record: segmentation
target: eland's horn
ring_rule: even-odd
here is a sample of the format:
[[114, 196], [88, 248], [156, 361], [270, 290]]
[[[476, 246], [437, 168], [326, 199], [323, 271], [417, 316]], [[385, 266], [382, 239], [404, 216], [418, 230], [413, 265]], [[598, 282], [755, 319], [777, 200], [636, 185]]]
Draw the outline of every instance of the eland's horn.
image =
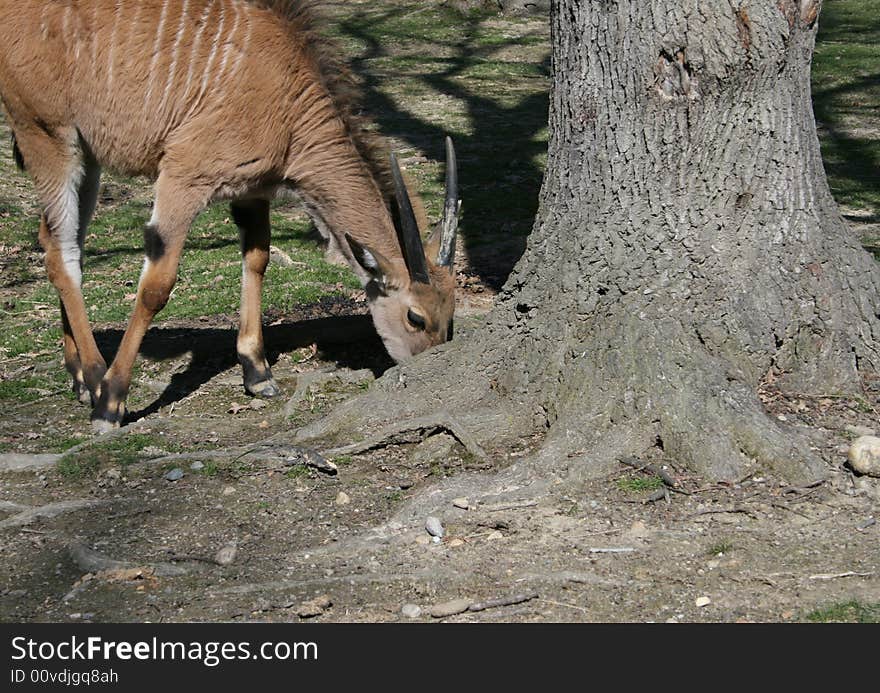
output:
[[440, 245], [436, 264], [448, 268], [450, 272], [454, 272], [454, 265], [458, 224], [461, 203], [458, 197], [458, 186], [457, 159], [452, 139], [447, 136], [446, 141], [446, 194], [442, 224]]
[[399, 235], [405, 262], [409, 272], [411, 281], [426, 284], [430, 284], [427, 263], [418, 225], [396, 156], [392, 152], [391, 157], [391, 169], [393, 177], [400, 222]]

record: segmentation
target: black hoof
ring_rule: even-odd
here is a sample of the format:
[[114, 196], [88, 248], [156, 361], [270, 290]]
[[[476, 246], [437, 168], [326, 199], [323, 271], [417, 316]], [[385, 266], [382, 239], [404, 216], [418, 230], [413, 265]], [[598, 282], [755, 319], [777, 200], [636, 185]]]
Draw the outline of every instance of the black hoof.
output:
[[247, 393], [255, 397], [267, 399], [273, 398], [281, 394], [281, 390], [273, 379], [271, 378], [260, 382], [252, 384], [245, 384], [245, 388]]

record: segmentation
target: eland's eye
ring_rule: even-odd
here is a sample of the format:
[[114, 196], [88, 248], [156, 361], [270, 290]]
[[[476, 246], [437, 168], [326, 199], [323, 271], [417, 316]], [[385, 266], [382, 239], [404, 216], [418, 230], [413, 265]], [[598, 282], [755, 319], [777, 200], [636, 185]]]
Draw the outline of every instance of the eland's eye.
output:
[[423, 331], [426, 327], [426, 322], [424, 317], [410, 309], [407, 314], [407, 318], [411, 325]]

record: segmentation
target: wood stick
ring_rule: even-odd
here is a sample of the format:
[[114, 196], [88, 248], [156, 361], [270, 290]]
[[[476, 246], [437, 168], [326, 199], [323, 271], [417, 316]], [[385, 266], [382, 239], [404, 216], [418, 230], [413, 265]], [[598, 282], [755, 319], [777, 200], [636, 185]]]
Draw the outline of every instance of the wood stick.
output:
[[498, 598], [472, 604], [468, 607], [468, 611], [473, 612], [483, 611], [489, 609], [496, 608], [524, 603], [535, 599], [539, 597], [537, 592], [534, 591], [516, 595], [509, 597]]

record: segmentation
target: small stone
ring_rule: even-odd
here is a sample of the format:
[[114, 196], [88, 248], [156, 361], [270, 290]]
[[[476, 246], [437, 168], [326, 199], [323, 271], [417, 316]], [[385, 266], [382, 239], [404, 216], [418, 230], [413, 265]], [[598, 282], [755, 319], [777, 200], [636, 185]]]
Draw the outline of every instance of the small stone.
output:
[[298, 616], [304, 619], [313, 618], [321, 615], [332, 606], [332, 599], [327, 595], [322, 595], [300, 605], [297, 611]]
[[487, 538], [488, 541], [496, 541], [504, 538], [504, 535], [499, 531], [494, 531], [488, 535]]
[[708, 561], [707, 566], [710, 569], [717, 569], [720, 565], [720, 561], [718, 560], [712, 560]]
[[222, 494], [224, 496], [230, 496], [236, 493], [236, 491], [235, 487], [231, 486], [227, 486], [223, 489]]
[[419, 618], [422, 614], [422, 610], [420, 606], [413, 604], [407, 604], [402, 607], [401, 612], [403, 616], [407, 618], [414, 619]]
[[238, 550], [236, 543], [231, 543], [220, 549], [215, 555], [215, 561], [222, 566], [227, 566], [232, 564], [236, 559]]
[[472, 603], [470, 599], [463, 598], [453, 600], [440, 604], [432, 606], [429, 611], [430, 615], [434, 618], [443, 618], [459, 614], [465, 612]]
[[859, 473], [868, 475], [874, 477], [880, 477], [880, 438], [872, 436], [862, 436], [855, 440], [849, 449], [848, 458], [852, 467]]
[[190, 469], [193, 471], [201, 471], [205, 467], [204, 463], [200, 462], [201, 461], [196, 461], [191, 464]]
[[426, 531], [433, 537], [442, 538], [446, 533], [440, 520], [433, 516], [427, 518], [425, 526]]
[[165, 479], [172, 482], [178, 481], [184, 477], [184, 471], [179, 468], [175, 468], [170, 471], [164, 475]]
[[859, 437], [864, 436], [876, 436], [876, 430], [872, 428], [866, 426], [858, 425], [847, 425], [844, 430], [850, 433]]
[[350, 496], [343, 491], [340, 491], [337, 496], [335, 502], [337, 506], [344, 506], [350, 504], [351, 500]]
[[461, 539], [457, 538], [449, 541], [447, 545], [452, 548], [456, 548], [464, 545], [466, 543]]
[[465, 498], [457, 498], [452, 501], [453, 506], [460, 509], [464, 510], [468, 510], [470, 506], [469, 499]]
[[267, 402], [261, 399], [252, 399], [248, 405], [251, 410], [259, 410], [263, 409], [268, 406]]
[[416, 543], [421, 545], [426, 546], [430, 543], [431, 540], [429, 536], [421, 535], [416, 538]]
[[696, 599], [695, 604], [698, 608], [702, 608], [707, 606], [711, 604], [711, 600], [708, 596], [704, 596]]

